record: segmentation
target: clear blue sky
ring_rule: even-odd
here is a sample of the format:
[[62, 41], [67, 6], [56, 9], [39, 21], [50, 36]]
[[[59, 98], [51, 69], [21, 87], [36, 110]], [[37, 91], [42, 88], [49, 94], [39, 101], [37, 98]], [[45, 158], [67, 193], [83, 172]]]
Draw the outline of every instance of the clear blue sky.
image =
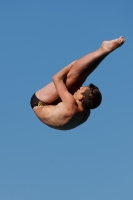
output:
[[[57, 0], [28, 0], [18, 1], [0, 0], [0, 7], [0, 88], [1, 93], [0, 108], [0, 197], [1, 200], [118, 200], [133, 199], [133, 103], [133, 94], [132, 90], [133, 82], [133, 1], [129, 0], [125, 1], [107, 1], [69, 0], [65, 1]], [[126, 38], [126, 43], [120, 48], [107, 57], [93, 74], [88, 78], [87, 83], [91, 82], [97, 85], [103, 93], [103, 101], [101, 106], [92, 112], [90, 118], [86, 123], [79, 127], [70, 131], [63, 132], [48, 128], [37, 119], [30, 107], [29, 103], [31, 96], [34, 92], [50, 82], [53, 75], [64, 66], [86, 54], [98, 48], [102, 41], [116, 38], [122, 35]]]

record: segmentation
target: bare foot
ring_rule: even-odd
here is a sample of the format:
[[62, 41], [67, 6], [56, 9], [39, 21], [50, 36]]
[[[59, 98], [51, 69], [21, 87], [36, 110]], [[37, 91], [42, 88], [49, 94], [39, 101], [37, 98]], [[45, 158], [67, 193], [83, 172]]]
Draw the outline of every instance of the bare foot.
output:
[[101, 46], [101, 47], [106, 53], [110, 53], [112, 51], [116, 49], [122, 45], [124, 44], [125, 40], [123, 36], [122, 36], [117, 39], [112, 40], [108, 41], [104, 41]]

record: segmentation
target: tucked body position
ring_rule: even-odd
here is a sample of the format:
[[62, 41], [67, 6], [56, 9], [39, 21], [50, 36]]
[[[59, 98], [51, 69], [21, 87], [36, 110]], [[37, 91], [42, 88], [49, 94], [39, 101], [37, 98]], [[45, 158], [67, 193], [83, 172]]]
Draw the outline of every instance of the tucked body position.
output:
[[104, 41], [99, 48], [95, 51], [86, 55], [78, 60], [74, 61], [65, 67], [52, 77], [52, 82], [36, 92], [31, 99], [31, 106], [34, 112], [41, 122], [52, 128], [60, 130], [69, 130], [75, 128], [83, 123], [89, 118], [90, 114], [90, 110], [97, 108], [101, 104], [102, 98], [101, 92], [100, 92], [98, 87], [93, 84], [92, 83], [86, 86], [82, 86], [85, 81], [89, 75], [93, 72], [106, 56], [119, 47], [126, 41], [123, 36], [116, 39], [108, 41]]

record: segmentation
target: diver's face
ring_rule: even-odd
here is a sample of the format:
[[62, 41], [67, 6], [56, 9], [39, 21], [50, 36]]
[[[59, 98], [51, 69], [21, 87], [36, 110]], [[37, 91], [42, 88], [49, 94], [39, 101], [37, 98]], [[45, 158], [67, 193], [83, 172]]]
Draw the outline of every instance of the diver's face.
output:
[[79, 99], [83, 97], [82, 92], [83, 94], [86, 90], [86, 89], [90, 88], [87, 86], [83, 86], [85, 87], [81, 87], [75, 92], [74, 97], [77, 99]]

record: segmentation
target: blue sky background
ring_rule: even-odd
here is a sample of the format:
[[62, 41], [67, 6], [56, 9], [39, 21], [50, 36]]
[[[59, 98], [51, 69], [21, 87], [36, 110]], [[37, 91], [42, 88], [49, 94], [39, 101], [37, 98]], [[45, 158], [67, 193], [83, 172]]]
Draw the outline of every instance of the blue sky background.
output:
[[[133, 119], [132, 115], [133, 109], [133, 92], [132, 92], [133, 80], [133, 1], [129, 0], [124, 1], [107, 1], [69, 0], [65, 1], [57, 0], [34, 1], [28, 0], [18, 1], [0, 0], [0, 7], [0, 88], [1, 91], [0, 110], [1, 121], [0, 126], [0, 200], [7, 200], [98, 200], [118, 200], [133, 199]], [[116, 38], [122, 35], [126, 38], [126, 43], [120, 48], [111, 54], [105, 59], [99, 67], [88, 79], [86, 83], [92, 82], [98, 86], [102, 92], [103, 96], [103, 101], [101, 106], [92, 112], [88, 121], [81, 126], [73, 130], [64, 132], [51, 129], [40, 122], [36, 117], [30, 107], [29, 103], [31, 96], [34, 92], [50, 82], [53, 75], [62, 68], [74, 60], [98, 48], [103, 40], [108, 40]]]

